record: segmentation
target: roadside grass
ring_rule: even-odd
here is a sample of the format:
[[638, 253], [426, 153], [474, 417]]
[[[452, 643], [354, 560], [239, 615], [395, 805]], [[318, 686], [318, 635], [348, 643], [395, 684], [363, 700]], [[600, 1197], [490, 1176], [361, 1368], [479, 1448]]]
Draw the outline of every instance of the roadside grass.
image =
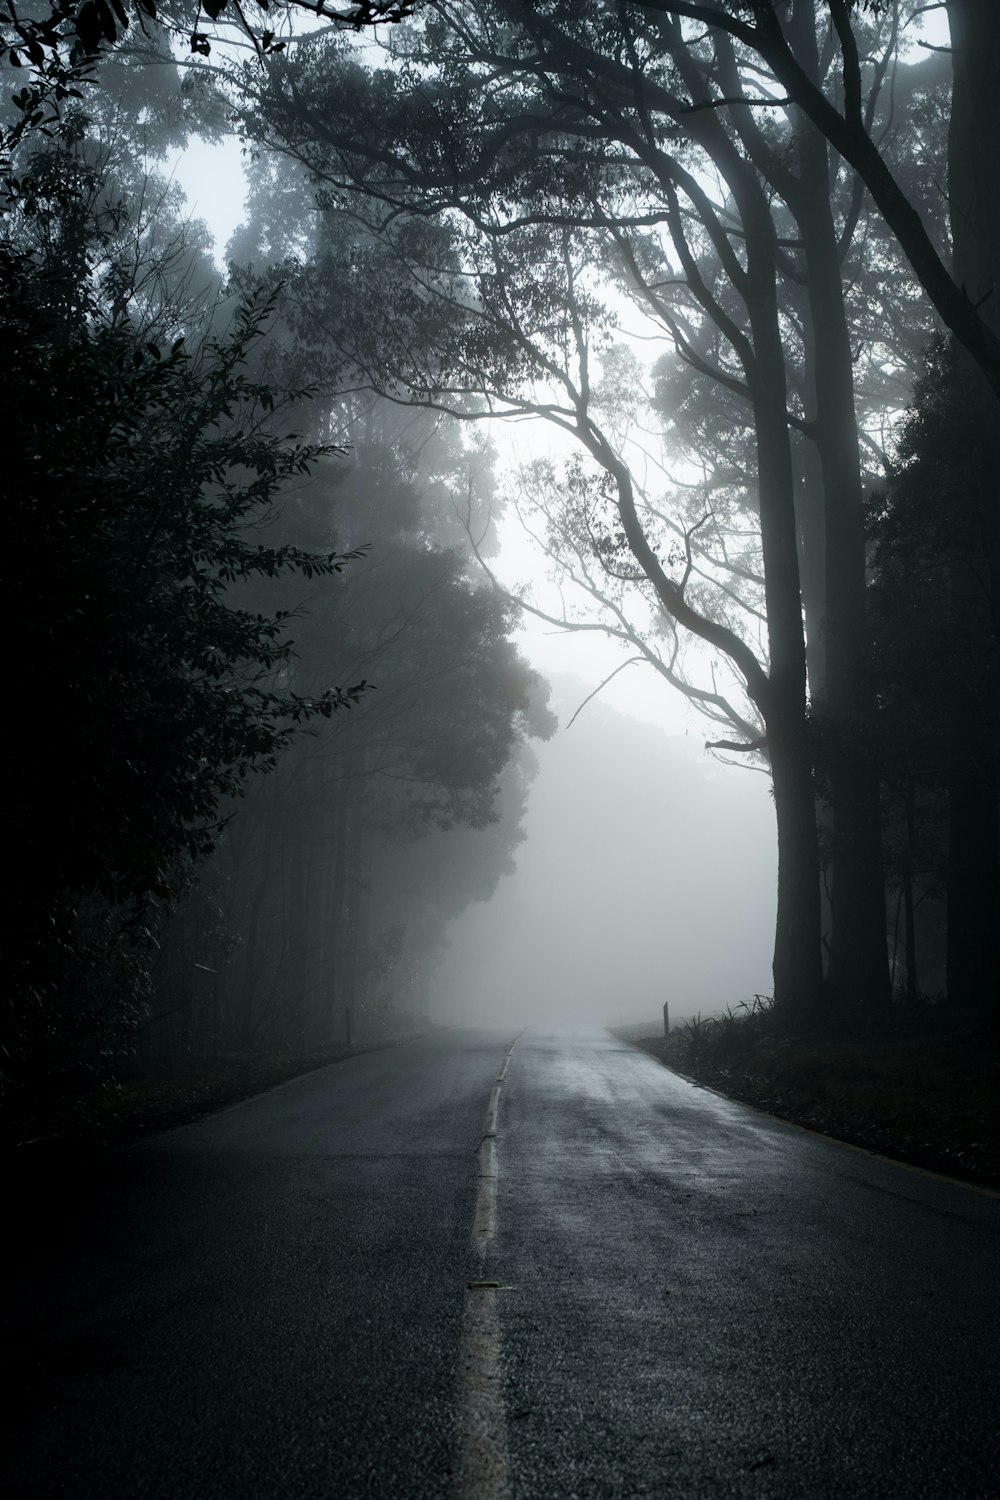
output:
[[407, 1038], [402, 1035], [352, 1046], [334, 1044], [304, 1052], [282, 1051], [225, 1054], [177, 1077], [95, 1080], [92, 1086], [40, 1093], [10, 1099], [0, 1111], [0, 1146], [30, 1148], [34, 1156], [39, 1148], [79, 1147], [101, 1149], [123, 1145], [150, 1134], [190, 1122], [304, 1074], [355, 1055], [388, 1047]]
[[768, 999], [758, 996], [714, 1018], [695, 1017], [664, 1036], [650, 1025], [643, 1036], [624, 1037], [689, 1079], [795, 1123], [875, 1151], [946, 1174], [1000, 1187], [1000, 1039], [976, 1012], [929, 1005], [912, 1014], [896, 1012], [877, 1029], [847, 1028], [824, 1035], [792, 1035], [781, 1032]]

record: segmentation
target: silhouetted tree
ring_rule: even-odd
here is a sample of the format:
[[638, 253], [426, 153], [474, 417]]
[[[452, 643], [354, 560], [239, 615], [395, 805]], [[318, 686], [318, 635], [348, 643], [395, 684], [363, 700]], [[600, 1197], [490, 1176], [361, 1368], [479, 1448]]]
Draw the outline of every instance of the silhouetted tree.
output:
[[[227, 832], [215, 863], [228, 927], [238, 940], [219, 972], [218, 995], [222, 1035], [232, 1045], [315, 1042], [343, 1035], [345, 1010], [354, 1014], [354, 1033], [391, 1021], [393, 1005], [412, 1016], [445, 920], [461, 906], [463, 886], [449, 875], [449, 859], [466, 867], [465, 897], [499, 873], [503, 846], [516, 837], [518, 808], [504, 792], [525, 738], [552, 732], [541, 683], [510, 642], [513, 613], [473, 572], [457, 548], [441, 541], [459, 528], [450, 512], [470, 459], [454, 426], [369, 399], [356, 407], [345, 433], [356, 438], [333, 497], [338, 534], [372, 543], [364, 568], [313, 588], [297, 640], [291, 683], [305, 693], [332, 673], [370, 676], [378, 685], [359, 714], [329, 724], [285, 753], [274, 775], [255, 784]], [[316, 539], [331, 522], [330, 497], [307, 487], [289, 499], [279, 524], [286, 533]], [[395, 861], [417, 869], [427, 853], [419, 889], [403, 900]]]
[[[90, 273], [105, 243], [99, 216], [81, 225], [78, 200], [45, 154], [32, 163], [52, 219], [61, 203], [72, 226], [73, 256], [41, 256], [30, 244], [40, 209], [23, 225], [18, 205], [8, 212], [0, 255], [0, 372], [7, 429], [4, 478], [8, 525], [8, 598], [20, 632], [21, 710], [26, 726], [10, 823], [18, 879], [9, 904], [3, 1030], [8, 1070], [64, 1059], [119, 1034], [133, 996], [86, 998], [102, 947], [121, 952], [142, 935], [157, 904], [172, 899], [218, 837], [221, 801], [239, 794], [251, 771], [271, 767], [299, 724], [355, 703], [364, 684], [297, 695], [280, 681], [291, 648], [285, 615], [238, 608], [229, 595], [235, 581], [296, 572], [307, 577], [337, 572], [345, 555], [255, 541], [246, 528], [267, 513], [283, 486], [324, 459], [330, 448], [278, 438], [266, 427], [274, 390], [248, 378], [243, 367], [271, 314], [267, 297], [242, 303], [229, 333], [188, 351], [182, 337], [163, 345], [146, 318], [108, 300]], [[56, 773], [36, 745], [59, 750]]]
[[915, 1000], [917, 965], [915, 908], [923, 897], [947, 895], [946, 987], [950, 1000], [981, 1005], [995, 1000], [998, 984], [996, 939], [1000, 869], [995, 746], [997, 707], [995, 616], [987, 557], [997, 479], [982, 429], [979, 374], [953, 343], [939, 339], [931, 348], [901, 440], [897, 472], [870, 518], [883, 767], [896, 854], [894, 871], [906, 910], [907, 974]]

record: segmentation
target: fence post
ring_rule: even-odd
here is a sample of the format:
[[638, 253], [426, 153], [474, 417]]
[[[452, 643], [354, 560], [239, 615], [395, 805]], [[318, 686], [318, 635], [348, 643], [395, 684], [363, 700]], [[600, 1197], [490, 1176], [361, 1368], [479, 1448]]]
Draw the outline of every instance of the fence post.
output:
[[669, 1017], [669, 1007], [667, 1002], [664, 1002], [663, 1007], [663, 1013], [664, 1035], [665, 1037], [669, 1035], [670, 1028]]

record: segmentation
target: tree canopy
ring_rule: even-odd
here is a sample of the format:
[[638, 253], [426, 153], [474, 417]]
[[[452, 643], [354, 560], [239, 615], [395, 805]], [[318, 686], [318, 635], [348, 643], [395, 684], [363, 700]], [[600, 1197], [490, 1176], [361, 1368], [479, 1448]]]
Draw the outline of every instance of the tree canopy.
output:
[[[563, 629], [606, 634], [695, 704], [711, 723], [710, 747], [772, 776], [779, 856], [774, 978], [780, 1016], [885, 1009], [902, 969], [914, 997], [919, 917], [945, 894], [946, 987], [957, 996], [985, 987], [995, 897], [996, 725], [977, 707], [963, 743], [963, 705], [996, 698], [998, 354], [995, 179], [985, 169], [1000, 117], [981, 59], [997, 41], [997, 21], [966, 0], [949, 3], [955, 55], [911, 46], [907, 7], [833, 0], [655, 0], [611, 6], [604, 0], [424, 0], [424, 4], [160, 10], [60, 0], [29, 19], [0, 9], [3, 57], [26, 78], [8, 125], [2, 334], [9, 410], [16, 418], [12, 496], [29, 653], [30, 716], [75, 747], [59, 798], [36, 775], [20, 831], [41, 830], [34, 957], [54, 922], [68, 932], [93, 900], [133, 918], [180, 891], [218, 914], [235, 960], [214, 999], [246, 1034], [316, 1035], [364, 993], [433, 951], [450, 900], [445, 872], [409, 929], [401, 903], [376, 893], [405, 847], [503, 824], [510, 849], [526, 738], [550, 732], [539, 684], [510, 641], [521, 610]], [[226, 292], [168, 184], [143, 181], [113, 138], [167, 142], [237, 128], [253, 154], [247, 222], [233, 240]], [[491, 510], [504, 507], [524, 524], [558, 593], [505, 588], [492, 555]], [[554, 444], [497, 476], [477, 425], [501, 417], [544, 422]], [[906, 626], [921, 577], [941, 628], [922, 688]], [[902, 437], [899, 418], [932, 336], [930, 363]], [[487, 890], [504, 854], [485, 843], [477, 883]], [[962, 672], [948, 672], [963, 640], [974, 641]]]

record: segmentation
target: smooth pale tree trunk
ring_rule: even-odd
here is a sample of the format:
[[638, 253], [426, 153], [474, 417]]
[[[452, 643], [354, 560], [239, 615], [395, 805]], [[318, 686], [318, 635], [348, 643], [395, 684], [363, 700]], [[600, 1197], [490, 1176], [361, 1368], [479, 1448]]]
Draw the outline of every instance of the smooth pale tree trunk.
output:
[[[829, 906], [830, 992], [843, 1003], [886, 1004], [890, 996], [877, 771], [873, 756], [873, 706], [867, 671], [868, 654], [864, 623], [865, 557], [858, 436], [854, 407], [853, 371], [841, 279], [839, 249], [830, 200], [827, 146], [806, 119], [798, 121], [799, 168], [779, 158], [755, 120], [733, 117], [752, 166], [742, 195], [734, 174], [728, 177], [743, 218], [749, 268], [755, 234], [769, 245], [773, 279], [777, 258], [770, 207], [755, 173], [785, 198], [797, 219], [807, 259], [807, 285], [803, 318], [806, 342], [805, 390], [816, 453], [800, 464], [799, 511], [804, 569], [795, 604], [810, 611], [809, 665], [813, 707], [821, 701], [834, 732], [827, 732], [824, 752], [830, 806], [824, 806], [833, 875]], [[747, 373], [754, 391], [764, 382], [780, 390], [788, 449], [784, 368], [763, 367], [762, 351], [770, 361], [770, 314], [763, 285], [756, 286], [750, 311], [757, 371]], [[788, 33], [805, 71], [817, 79], [816, 10], [812, 0], [795, 0]], [[729, 42], [719, 39], [720, 86], [734, 98], [744, 87]], [[762, 531], [768, 506], [784, 509], [782, 471], [776, 499], [761, 476]], [[792, 621], [786, 614], [779, 630], [780, 640], [791, 641]], [[779, 577], [788, 572], [785, 562], [778, 562]], [[750, 223], [759, 216], [762, 225], [752, 232]], [[770, 579], [772, 566], [765, 557], [765, 574]], [[817, 862], [817, 907], [821, 903]]]

